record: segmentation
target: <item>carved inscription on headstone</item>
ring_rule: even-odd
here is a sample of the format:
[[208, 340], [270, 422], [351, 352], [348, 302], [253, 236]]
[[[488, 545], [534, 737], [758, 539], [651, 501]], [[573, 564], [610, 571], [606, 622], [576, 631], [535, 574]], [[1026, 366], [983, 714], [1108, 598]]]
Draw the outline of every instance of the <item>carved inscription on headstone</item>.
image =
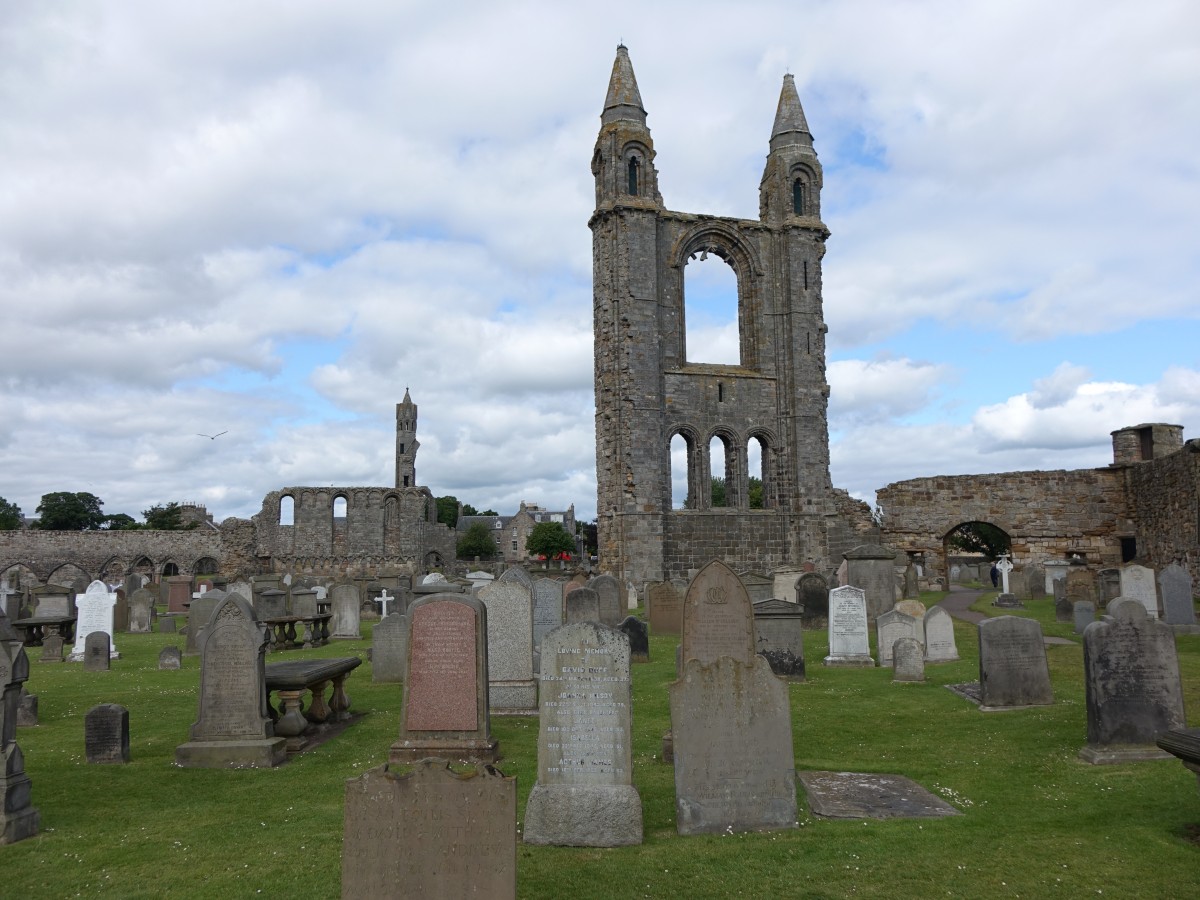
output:
[[926, 643], [925, 656], [926, 661], [931, 663], [953, 661], [959, 658], [957, 651], [953, 622], [948, 612], [940, 606], [933, 606], [925, 614], [924, 621], [925, 643]]
[[405, 724], [407, 731], [471, 731], [478, 728], [476, 650], [476, 615], [468, 605], [452, 602], [441, 602], [416, 606], [413, 613], [409, 652], [410, 662]]
[[129, 718], [127, 708], [114, 704], [101, 704], [89, 710], [85, 717], [85, 754], [87, 762], [95, 764], [126, 763], [130, 761]]
[[875, 665], [870, 654], [866, 600], [864, 591], [852, 585], [833, 589], [829, 593], [828, 637], [829, 641], [829, 654], [823, 662], [828, 666], [859, 667]]
[[647, 599], [649, 622], [653, 634], [680, 634], [682, 625], [682, 599], [673, 585], [668, 582], [659, 582], [649, 585]]
[[982, 621], [978, 624], [980, 655], [980, 678], [982, 697], [981, 707], [995, 709], [1035, 705], [1048, 705], [1053, 703], [1053, 694], [1041, 628], [1035, 620], [1012, 616], [1003, 616]]
[[538, 578], [533, 583], [533, 646], [539, 649], [546, 634], [563, 624], [563, 603], [562, 586], [559, 582], [546, 578]]
[[712, 664], [722, 657], [730, 657], [746, 664], [755, 658], [755, 638], [752, 607], [749, 595], [735, 573], [721, 561], [715, 560], [704, 567], [690, 584], [684, 602], [682, 656], [684, 662], [694, 658], [704, 665]]

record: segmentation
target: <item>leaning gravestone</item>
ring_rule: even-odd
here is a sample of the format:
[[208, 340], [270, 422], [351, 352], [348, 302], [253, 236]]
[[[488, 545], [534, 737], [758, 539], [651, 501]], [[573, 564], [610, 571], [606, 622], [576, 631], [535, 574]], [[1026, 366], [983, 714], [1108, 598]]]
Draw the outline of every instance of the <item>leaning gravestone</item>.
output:
[[1087, 626], [1095, 621], [1095, 605], [1090, 601], [1080, 601], [1074, 604], [1073, 611], [1074, 633], [1079, 634], [1083, 634]]
[[796, 588], [798, 602], [802, 609], [802, 614], [807, 622], [813, 623], [824, 621], [828, 616], [830, 604], [830, 590], [827, 579], [815, 572], [806, 572], [799, 577]]
[[893, 609], [876, 619], [877, 639], [877, 647], [880, 667], [890, 667], [892, 663], [892, 650], [896, 641], [903, 637], [912, 637], [924, 645], [924, 636], [922, 628], [922, 621], [897, 609]]
[[487, 608], [487, 636], [488, 650], [489, 700], [491, 711], [503, 714], [535, 714], [537, 710], [537, 689], [533, 671], [533, 615], [531, 590], [518, 580], [502, 577], [494, 583], [478, 590], [478, 598]]
[[132, 595], [130, 599], [130, 616], [129, 629], [130, 633], [151, 633], [151, 614], [155, 599], [153, 592], [145, 588], [138, 588]]
[[925, 635], [925, 660], [929, 663], [935, 663], [959, 660], [956, 644], [953, 621], [949, 613], [941, 606], [933, 606], [925, 613], [923, 630]]
[[1143, 605], [1150, 619], [1158, 619], [1158, 604], [1154, 570], [1147, 567], [1135, 564], [1125, 566], [1120, 569], [1120, 585], [1121, 597], [1128, 599], [1135, 599]]
[[921, 642], [912, 637], [901, 637], [894, 642], [892, 650], [893, 668], [894, 672], [893, 677], [893, 682], [921, 682], [925, 681], [924, 662], [924, 648]]
[[1002, 616], [981, 621], [978, 626], [980, 657], [981, 708], [986, 711], [1053, 704], [1053, 694], [1041, 628], [1035, 620], [1012, 616]]
[[129, 716], [126, 708], [116, 704], [102, 704], [92, 708], [85, 716], [85, 755], [87, 763], [94, 764], [128, 763], [130, 759]]
[[1083, 636], [1087, 725], [1087, 745], [1078, 755], [1087, 762], [1096, 764], [1170, 758], [1154, 744], [1158, 737], [1169, 730], [1186, 728], [1182, 689], [1174, 633], [1170, 627], [1149, 617], [1143, 604], [1135, 599], [1119, 599], [1110, 604], [1105, 618], [1088, 626]]
[[635, 616], [628, 616], [618, 625], [618, 630], [624, 633], [629, 642], [630, 650], [630, 658], [632, 663], [646, 663], [650, 662], [649, 651], [649, 630], [646, 622]]
[[371, 657], [373, 682], [394, 683], [403, 682], [407, 653], [408, 624], [404, 616], [397, 613], [391, 613], [374, 625], [372, 632], [372, 650]]
[[656, 582], [649, 586], [647, 592], [647, 604], [650, 628], [655, 635], [680, 634], [682, 626], [682, 598], [673, 585], [668, 582]]
[[172, 645], [163, 648], [160, 652], [158, 659], [158, 668], [161, 670], [177, 670], [181, 669], [182, 654], [179, 647]]
[[640, 797], [632, 782], [630, 666], [629, 641], [620, 631], [590, 622], [562, 626], [547, 635], [543, 644], [543, 667], [540, 677], [540, 712], [537, 779], [528, 798], [525, 814], [524, 841], [533, 844], [606, 847], [641, 844], [643, 831]]
[[437, 594], [419, 597], [410, 605], [406, 619], [409, 631], [407, 660], [399, 739], [390, 747], [390, 763], [411, 763], [426, 757], [440, 757], [458, 761], [493, 762], [498, 758], [498, 743], [491, 738], [488, 699], [487, 610], [482, 602], [466, 594]]
[[352, 582], [344, 581], [334, 585], [331, 594], [332, 606], [331, 637], [335, 639], [357, 639], [361, 637], [359, 588]]
[[1188, 571], [1177, 563], [1172, 563], [1161, 570], [1158, 580], [1160, 585], [1163, 601], [1164, 619], [1169, 625], [1188, 626], [1196, 626], [1196, 619], [1192, 593], [1193, 589], [1191, 576]]
[[616, 578], [610, 575], [603, 574], [591, 578], [586, 586], [595, 591], [599, 600], [599, 610], [600, 622], [611, 627], [617, 626], [626, 614], [621, 601], [621, 587]]
[[705, 566], [689, 586], [684, 605], [681, 677], [669, 686], [676, 796], [676, 821], [679, 834], [709, 833], [795, 827], [797, 815], [791, 720], [787, 684], [772, 673], [766, 660], [755, 653], [752, 610], [749, 595], [733, 571], [719, 560]]
[[441, 759], [422, 759], [408, 775], [389, 770], [388, 766], [377, 767], [346, 783], [342, 864], [342, 897], [347, 900], [403, 898], [455, 898], [476, 897], [500, 900], [516, 897], [516, 779], [483, 764], [467, 775], [456, 773]]
[[769, 599], [753, 603], [753, 612], [757, 652], [767, 660], [774, 674], [792, 681], [805, 681], [805, 667], [803, 647], [803, 618], [797, 604], [777, 599]]
[[176, 764], [185, 767], [230, 768], [277, 766], [286, 760], [286, 740], [276, 736], [268, 711], [265, 677], [265, 653], [269, 638], [266, 628], [257, 621], [249, 602], [237, 594], [229, 594], [218, 603], [200, 638], [201, 670], [197, 721], [191, 726], [190, 741], [176, 747]]
[[84, 643], [83, 662], [83, 669], [90, 672], [107, 671], [111, 668], [110, 651], [111, 646], [109, 636], [105, 631], [93, 631], [87, 635]]
[[21, 638], [4, 615], [0, 614], [0, 722], [0, 757], [5, 763], [3, 774], [0, 778], [0, 845], [14, 843], [37, 834], [40, 823], [40, 812], [31, 805], [31, 783], [23, 768], [23, 755], [16, 741], [18, 710], [21, 704], [22, 687], [29, 675], [29, 664]]
[[565, 595], [565, 624], [571, 624], [581, 622], [600, 622], [599, 598], [596, 592], [590, 588], [578, 587]]
[[96, 580], [90, 583], [85, 594], [77, 598], [78, 618], [75, 629], [75, 643], [69, 659], [73, 661], [81, 661], [84, 657], [85, 646], [88, 635], [95, 631], [102, 631], [109, 636], [111, 657], [115, 659], [119, 658], [119, 654], [112, 642], [114, 608], [117, 596], [109, 592], [104, 582]]
[[823, 661], [824, 665], [834, 667], [872, 667], [876, 663], [870, 654], [867, 609], [864, 591], [851, 585], [833, 589], [829, 593], [828, 636], [829, 654]]

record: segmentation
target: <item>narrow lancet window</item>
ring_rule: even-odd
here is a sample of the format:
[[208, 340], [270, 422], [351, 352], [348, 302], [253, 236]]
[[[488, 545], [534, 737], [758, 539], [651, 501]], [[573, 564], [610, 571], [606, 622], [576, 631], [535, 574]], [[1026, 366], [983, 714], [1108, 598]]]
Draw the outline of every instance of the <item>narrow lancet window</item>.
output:
[[792, 195], [793, 203], [793, 213], [796, 215], [803, 215], [805, 210], [804, 183], [800, 178], [796, 178], [793, 183]]
[[639, 196], [640, 166], [640, 161], [635, 157], [630, 157], [628, 164], [628, 183], [627, 188], [629, 196]]

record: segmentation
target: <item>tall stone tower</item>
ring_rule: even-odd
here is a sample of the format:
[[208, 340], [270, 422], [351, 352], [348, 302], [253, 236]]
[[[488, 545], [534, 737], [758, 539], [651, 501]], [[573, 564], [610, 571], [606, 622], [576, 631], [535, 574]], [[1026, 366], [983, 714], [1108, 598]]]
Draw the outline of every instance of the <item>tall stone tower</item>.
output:
[[416, 436], [418, 407], [412, 401], [407, 388], [402, 402], [396, 405], [396, 488], [413, 487], [417, 485], [415, 473], [415, 458], [419, 445]]
[[[830, 483], [821, 266], [828, 230], [819, 217], [822, 172], [791, 74], [784, 78], [760, 189], [760, 219], [748, 220], [673, 212], [665, 208], [659, 189], [653, 142], [627, 48], [618, 46], [592, 162], [597, 204], [589, 223], [593, 233], [595, 376], [599, 550], [603, 569], [635, 584], [687, 575], [717, 557], [739, 570], [767, 571], [811, 562], [824, 572], [870, 528], [869, 511]], [[732, 366], [689, 362], [686, 345], [684, 271], [690, 260], [711, 254], [727, 262], [737, 277], [740, 361]], [[677, 434], [686, 444], [688, 500], [683, 509], [672, 509], [670, 445]], [[725, 506], [713, 506], [709, 442], [718, 439], [725, 455]], [[747, 458], [750, 441], [758, 441], [762, 461], [763, 507], [751, 509]]]

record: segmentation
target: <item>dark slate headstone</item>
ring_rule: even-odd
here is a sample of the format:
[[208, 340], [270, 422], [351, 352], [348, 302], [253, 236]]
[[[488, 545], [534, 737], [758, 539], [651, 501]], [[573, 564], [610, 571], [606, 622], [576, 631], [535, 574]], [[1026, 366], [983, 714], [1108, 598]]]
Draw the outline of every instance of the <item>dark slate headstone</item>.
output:
[[108, 671], [110, 667], [110, 639], [108, 633], [101, 631], [93, 631], [87, 635], [84, 642], [83, 663], [84, 671]]
[[182, 653], [178, 646], [171, 645], [163, 648], [160, 652], [158, 659], [158, 668], [161, 670], [179, 670], [181, 667]]
[[372, 678], [373, 682], [396, 683], [403, 682], [407, 655], [408, 624], [404, 616], [393, 612], [374, 625], [372, 632]]
[[1121, 595], [1121, 581], [1120, 570], [1113, 568], [1101, 570], [1097, 576], [1097, 581], [1099, 597], [1099, 607], [1107, 607], [1108, 603]]
[[1174, 633], [1170, 626], [1150, 618], [1143, 603], [1136, 599], [1119, 599], [1109, 604], [1107, 616], [1087, 626], [1083, 637], [1088, 729], [1087, 742], [1079, 757], [1094, 764], [1165, 758], [1166, 754], [1155, 746], [1156, 737], [1170, 730], [1187, 727]]
[[1041, 628], [1035, 620], [1012, 616], [1003, 616], [982, 620], [978, 626], [980, 658], [981, 709], [991, 710], [1053, 704], [1053, 694]]
[[1074, 632], [1077, 634], [1083, 634], [1087, 626], [1095, 621], [1095, 607], [1093, 602], [1089, 601], [1080, 601], [1075, 603], [1072, 611], [1074, 626]]
[[595, 622], [600, 622], [599, 596], [593, 589], [584, 587], [577, 587], [565, 595], [565, 624], [571, 624], [590, 621]]
[[[1075, 612], [1073, 608], [1079, 604], [1074, 604], [1066, 598], [1064, 591], [1064, 596], [1060, 599], [1055, 599], [1055, 621], [1064, 623], [1074, 621]], [[1094, 605], [1089, 601], [1078, 601], [1081, 603], [1089, 603], [1094, 611]]]
[[630, 644], [622, 632], [593, 622], [565, 625], [546, 635], [543, 645], [543, 667], [540, 677], [540, 712], [537, 780], [527, 800], [523, 840], [532, 844], [608, 847], [641, 844], [643, 834], [641, 800], [632, 782], [630, 666]]
[[611, 627], [617, 626], [626, 613], [625, 607], [622, 601], [622, 594], [621, 587], [617, 579], [610, 575], [603, 574], [593, 577], [586, 586], [595, 591], [598, 597], [600, 622]]
[[441, 898], [476, 897], [503, 900], [516, 897], [516, 779], [482, 764], [472, 773], [460, 774], [451, 770], [444, 759], [422, 759], [407, 775], [382, 765], [346, 782], [344, 836], [342, 843], [342, 898], [381, 900], [393, 898]]
[[682, 627], [682, 598], [674, 586], [668, 582], [656, 582], [649, 586], [647, 592], [647, 604], [650, 627], [654, 634], [680, 634]]
[[808, 572], [801, 575], [798, 580], [796, 589], [798, 602], [802, 609], [802, 614], [807, 622], [814, 622], [826, 619], [829, 609], [829, 585], [827, 579], [815, 572]]
[[769, 599], [753, 603], [753, 611], [757, 653], [766, 659], [775, 674], [792, 681], [805, 681], [805, 666], [803, 646], [803, 630], [804, 620], [797, 604], [777, 599]]
[[1196, 620], [1194, 604], [1192, 579], [1187, 569], [1175, 562], [1161, 569], [1158, 577], [1162, 598], [1165, 622], [1170, 625], [1187, 626], [1196, 626]]
[[405, 618], [409, 629], [407, 662], [399, 738], [392, 746], [388, 757], [391, 763], [408, 763], [434, 756], [461, 761], [494, 762], [498, 757], [498, 744], [490, 735], [487, 640], [487, 610], [482, 601], [464, 594], [436, 594], [417, 597]]
[[628, 616], [620, 623], [619, 630], [625, 634], [629, 642], [631, 663], [646, 663], [650, 661], [649, 652], [649, 630], [646, 622], [634, 616]]
[[116, 704], [102, 704], [92, 708], [85, 716], [85, 739], [86, 761], [90, 763], [104, 764], [113, 763], [126, 763], [130, 761], [129, 716], [126, 708]]
[[286, 760], [286, 740], [276, 736], [268, 710], [265, 680], [265, 654], [269, 639], [268, 631], [256, 618], [248, 601], [235, 593], [227, 596], [218, 603], [200, 636], [201, 670], [197, 721], [191, 726], [190, 741], [176, 747], [176, 764], [185, 767], [230, 768], [275, 766]]

